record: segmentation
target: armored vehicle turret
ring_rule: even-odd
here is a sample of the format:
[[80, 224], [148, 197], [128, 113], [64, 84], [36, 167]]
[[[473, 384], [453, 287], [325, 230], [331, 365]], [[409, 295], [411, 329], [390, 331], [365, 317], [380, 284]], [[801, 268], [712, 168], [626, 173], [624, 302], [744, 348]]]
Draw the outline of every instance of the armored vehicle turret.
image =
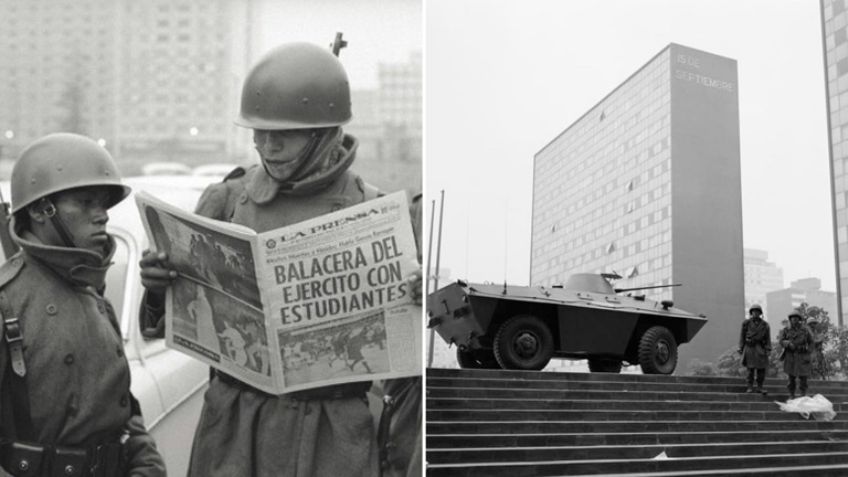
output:
[[493, 368], [535, 370], [543, 369], [552, 358], [587, 359], [592, 372], [620, 372], [623, 363], [639, 364], [645, 374], [670, 374], [676, 368], [679, 345], [690, 341], [706, 322], [706, 318], [674, 307], [670, 300], [657, 302], [631, 292], [652, 287], [615, 289], [610, 280], [622, 278], [614, 274], [581, 274], [572, 275], [564, 286], [542, 287], [472, 284], [459, 281], [431, 293], [427, 301], [429, 324], [446, 342], [457, 346], [457, 361], [462, 368]]

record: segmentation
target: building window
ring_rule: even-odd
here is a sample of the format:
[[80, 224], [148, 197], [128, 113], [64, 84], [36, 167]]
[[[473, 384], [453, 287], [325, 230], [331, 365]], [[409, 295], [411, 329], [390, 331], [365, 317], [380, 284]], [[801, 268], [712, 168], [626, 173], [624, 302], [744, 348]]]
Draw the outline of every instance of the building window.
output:
[[848, 37], [846, 37], [846, 32], [845, 28], [840, 28], [834, 32], [834, 37], [836, 45], [838, 45], [847, 41]]
[[848, 73], [848, 58], [843, 58], [837, 62], [837, 70], [838, 76], [841, 76], [847, 73]]

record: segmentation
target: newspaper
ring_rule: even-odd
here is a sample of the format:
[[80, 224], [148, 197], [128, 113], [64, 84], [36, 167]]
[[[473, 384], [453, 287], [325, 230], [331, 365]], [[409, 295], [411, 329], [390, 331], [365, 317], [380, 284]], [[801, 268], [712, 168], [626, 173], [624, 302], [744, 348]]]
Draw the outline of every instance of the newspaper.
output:
[[413, 304], [407, 276], [419, 267], [405, 193], [399, 192], [289, 226], [258, 234], [247, 227], [206, 218], [184, 211], [142, 192], [135, 196], [148, 235], [156, 250], [167, 252], [171, 266], [179, 273], [166, 295], [166, 345], [196, 358], [265, 392], [279, 394], [339, 383], [421, 375], [422, 353], [421, 308]]

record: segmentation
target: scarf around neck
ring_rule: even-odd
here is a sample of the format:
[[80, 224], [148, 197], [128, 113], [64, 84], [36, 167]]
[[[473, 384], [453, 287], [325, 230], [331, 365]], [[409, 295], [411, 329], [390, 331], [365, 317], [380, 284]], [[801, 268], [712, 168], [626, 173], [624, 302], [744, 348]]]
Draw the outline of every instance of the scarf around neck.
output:
[[246, 191], [251, 200], [258, 204], [265, 204], [271, 201], [279, 194], [293, 195], [300, 196], [313, 194], [327, 187], [349, 168], [354, 161], [358, 142], [353, 136], [344, 134], [340, 128], [333, 128], [321, 137], [313, 153], [291, 178], [281, 182], [268, 175], [263, 167], [256, 168], [255, 173], [247, 180]]
[[44, 265], [73, 286], [80, 287], [91, 286], [101, 294], [104, 290], [106, 273], [111, 264], [111, 260], [115, 251], [115, 238], [110, 234], [104, 255], [86, 249], [47, 245], [31, 232], [27, 230], [18, 230], [13, 216], [10, 226], [13, 241], [18, 244], [25, 253]]

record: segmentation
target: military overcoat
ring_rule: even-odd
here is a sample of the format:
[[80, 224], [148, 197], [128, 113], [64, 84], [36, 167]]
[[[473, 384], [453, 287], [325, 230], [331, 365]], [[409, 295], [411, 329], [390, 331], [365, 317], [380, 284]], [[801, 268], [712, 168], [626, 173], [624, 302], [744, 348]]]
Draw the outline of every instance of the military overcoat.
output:
[[[355, 396], [336, 398], [301, 398], [289, 395], [273, 396], [228, 379], [216, 377], [210, 382], [193, 445], [189, 475], [195, 477], [250, 477], [374, 476], [379, 474], [377, 447], [372, 418], [364, 392]], [[346, 170], [321, 187], [303, 193], [281, 190], [279, 183], [270, 178], [260, 165], [232, 174], [225, 182], [209, 186], [198, 202], [197, 213], [215, 219], [244, 225], [258, 232], [263, 232], [326, 214], [376, 197], [376, 189], [370, 188], [353, 172]], [[148, 330], [161, 330], [160, 322], [147, 316]]]
[[812, 369], [812, 357], [811, 353], [813, 344], [813, 337], [808, 327], [802, 324], [796, 327], [793, 326], [782, 329], [778, 339], [779, 342], [789, 341], [792, 346], [784, 346], [785, 352], [783, 356], [784, 366], [784, 372], [790, 376], [810, 376]]
[[750, 318], [745, 320], [742, 324], [739, 347], [742, 351], [742, 365], [748, 368], [764, 369], [768, 367], [769, 359], [769, 353], [771, 349], [770, 338], [770, 329], [768, 324], [765, 320]]
[[[24, 360], [32, 426], [38, 443], [68, 446], [88, 446], [103, 443], [105, 436], [118, 437], [125, 429], [130, 435], [125, 447], [129, 461], [127, 476], [165, 476], [164, 463], [145, 427], [141, 416], [131, 413], [130, 372], [113, 308], [102, 295], [103, 279], [111, 257], [103, 257], [91, 251], [42, 245], [32, 234], [24, 232], [12, 236], [23, 249], [0, 268], [0, 289], [8, 301], [8, 312], [19, 318], [23, 339]], [[10, 372], [5, 341], [0, 340], [0, 372]]]

